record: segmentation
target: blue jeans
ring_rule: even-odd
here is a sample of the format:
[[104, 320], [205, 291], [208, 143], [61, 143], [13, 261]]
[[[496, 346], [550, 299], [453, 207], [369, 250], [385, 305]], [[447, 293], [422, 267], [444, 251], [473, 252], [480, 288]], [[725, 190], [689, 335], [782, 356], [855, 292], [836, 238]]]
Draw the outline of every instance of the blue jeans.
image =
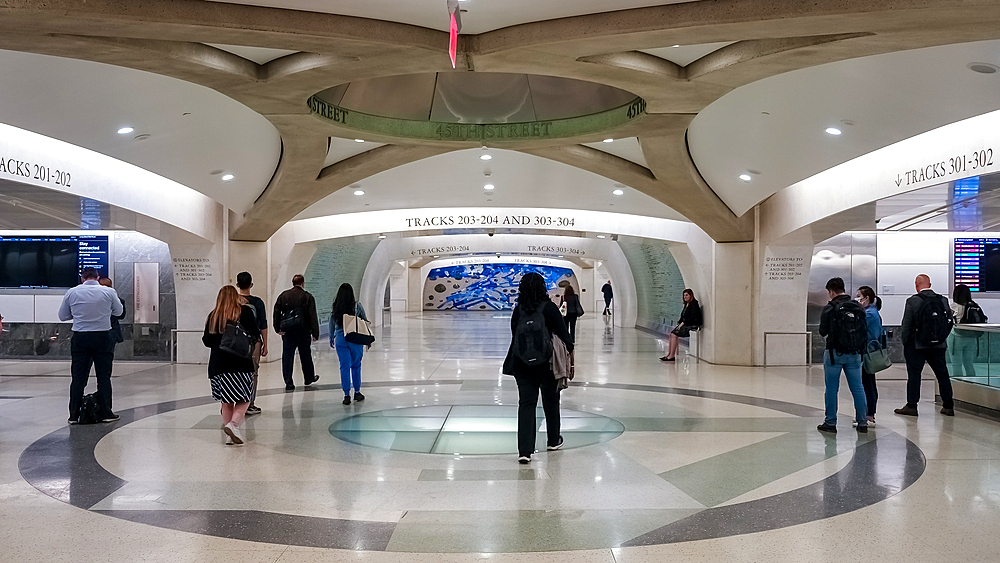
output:
[[825, 424], [835, 426], [837, 421], [838, 397], [841, 370], [845, 374], [849, 388], [853, 396], [856, 410], [856, 420], [859, 427], [867, 427], [867, 403], [862, 381], [862, 376], [861, 372], [862, 360], [861, 354], [844, 354], [826, 349], [824, 353], [825, 394]]
[[339, 359], [342, 388], [345, 395], [349, 395], [353, 382], [353, 387], [356, 392], [360, 391], [361, 383], [361, 366], [364, 350], [364, 345], [351, 343], [345, 340], [343, 333], [338, 333], [335, 337], [335, 347]]

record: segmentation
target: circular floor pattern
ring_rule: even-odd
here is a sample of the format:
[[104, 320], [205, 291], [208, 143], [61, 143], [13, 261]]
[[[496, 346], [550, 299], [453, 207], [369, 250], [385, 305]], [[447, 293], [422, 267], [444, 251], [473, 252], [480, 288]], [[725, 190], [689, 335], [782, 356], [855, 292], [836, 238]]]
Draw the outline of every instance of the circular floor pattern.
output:
[[[675, 512], [674, 518], [655, 518], [642, 530], [624, 529], [611, 535], [597, 533], [637, 516], [631, 512], [611, 510], [613, 519], [593, 521], [594, 527], [566, 526], [564, 520], [578, 517], [579, 510], [517, 510], [512, 522], [497, 521], [484, 529], [478, 521], [452, 522], [458, 538], [465, 542], [476, 540], [478, 545], [453, 549], [443, 545], [434, 551], [490, 552], [525, 552], [554, 550], [548, 520], [570, 532], [558, 546], [562, 550], [653, 545], [717, 538], [774, 530], [853, 512], [884, 500], [904, 490], [919, 478], [927, 465], [920, 448], [900, 434], [881, 427], [865, 436], [851, 437], [853, 456], [839, 471], [816, 482], [757, 499], [733, 503], [704, 503], [705, 508]], [[99, 464], [95, 450], [102, 438], [130, 423], [165, 413], [212, 404], [212, 397], [206, 396], [148, 405], [120, 411], [119, 423], [63, 427], [31, 443], [21, 454], [18, 466], [23, 478], [39, 491], [55, 499], [98, 514], [169, 529], [245, 541], [337, 549], [410, 552], [399, 539], [425, 527], [437, 537], [445, 527], [407, 520], [418, 511], [410, 511], [398, 521], [362, 520], [300, 515], [247, 508], [235, 509], [138, 509], [98, 508], [102, 501], [130, 484]], [[760, 407], [791, 415], [776, 422], [802, 427], [789, 435], [804, 438], [807, 449], [815, 446], [836, 453], [837, 437], [816, 433], [813, 425], [822, 412], [812, 407], [759, 397], [675, 387], [610, 383], [583, 385], [594, 392], [602, 389], [685, 396]], [[627, 431], [713, 432], [719, 420], [701, 418], [622, 420], [601, 417], [605, 424], [624, 424]], [[703, 471], [690, 476], [698, 487], [711, 487], [717, 482], [729, 482], [744, 475], [745, 463], [723, 469], [715, 482]], [[542, 537], [527, 543], [518, 541], [523, 535], [520, 522], [526, 518], [541, 526]], [[339, 385], [312, 386], [314, 392], [329, 391], [340, 394]], [[367, 387], [395, 387], [399, 382], [372, 382]], [[756, 419], [735, 419], [726, 422], [754, 426]], [[260, 390], [258, 397], [284, 393], [282, 389]], [[780, 467], [777, 459], [760, 467]], [[434, 385], [425, 381], [413, 381], [408, 385]], [[602, 420], [595, 417], [584, 417], [587, 424]], [[491, 530], [494, 536], [482, 536], [483, 529]]]
[[[493, 455], [517, 453], [517, 407], [498, 405], [445, 405], [390, 409], [360, 414], [339, 420], [330, 426], [330, 433], [339, 439], [355, 444], [394, 451], [455, 455]], [[611, 440], [622, 434], [626, 428], [622, 423], [605, 416], [562, 408], [560, 412], [561, 434], [564, 439], [564, 450], [593, 445]], [[536, 411], [536, 450], [544, 451], [547, 444], [547, 427], [541, 407]]]

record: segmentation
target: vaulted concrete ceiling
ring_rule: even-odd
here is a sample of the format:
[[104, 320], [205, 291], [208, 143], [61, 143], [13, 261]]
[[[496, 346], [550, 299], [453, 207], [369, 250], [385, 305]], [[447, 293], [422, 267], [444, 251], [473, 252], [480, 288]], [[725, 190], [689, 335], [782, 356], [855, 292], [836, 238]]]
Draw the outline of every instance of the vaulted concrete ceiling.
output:
[[[525, 23], [461, 37], [459, 63], [463, 70], [557, 76], [606, 84], [640, 95], [647, 103], [647, 117], [616, 129], [560, 140], [505, 142], [501, 146], [575, 166], [627, 185], [681, 213], [719, 241], [750, 240], [753, 235], [753, 218], [706, 183], [688, 152], [688, 130], [693, 118], [716, 100], [738, 88], [788, 72], [852, 58], [957, 42], [1000, 38], [1000, 1], [914, 0], [831, 1], [818, 5], [794, 1], [764, 2], [737, 0], [678, 3], [599, 14], [573, 15], [571, 0], [548, 3], [574, 17]], [[266, 240], [280, 226], [324, 198], [356, 182], [401, 165], [459, 149], [478, 147], [478, 143], [426, 142], [391, 136], [368, 136], [364, 140], [385, 145], [334, 163], [329, 162], [329, 137], [354, 139], [357, 133], [314, 118], [305, 103], [310, 96], [331, 86], [368, 78], [448, 70], [446, 33], [424, 27], [341, 15], [193, 0], [151, 0], [136, 4], [99, 0], [83, 3], [66, 0], [24, 0], [0, 5], [0, 48], [108, 63], [163, 75], [211, 88], [241, 103], [270, 121], [281, 137], [281, 159], [272, 178], [234, 225], [232, 237], [242, 240]], [[604, 136], [638, 138], [647, 167], [581, 144], [599, 142]], [[682, 67], [652, 54], [676, 44], [693, 45], [731, 43]], [[233, 54], [232, 45], [295, 52], [262, 65]], [[350, 3], [351, 11], [372, 4]], [[226, 51], [206, 43], [228, 46]]]

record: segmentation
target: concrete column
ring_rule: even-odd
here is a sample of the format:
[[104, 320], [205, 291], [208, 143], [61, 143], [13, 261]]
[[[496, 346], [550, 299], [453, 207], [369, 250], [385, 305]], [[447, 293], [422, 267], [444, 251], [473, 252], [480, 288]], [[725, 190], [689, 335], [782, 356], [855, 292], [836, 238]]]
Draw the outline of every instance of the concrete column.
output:
[[704, 327], [699, 345], [701, 356], [707, 361], [718, 364], [735, 365], [753, 365], [752, 324], [754, 313], [752, 294], [754, 263], [753, 242], [717, 243], [712, 244], [710, 298], [703, 301]]

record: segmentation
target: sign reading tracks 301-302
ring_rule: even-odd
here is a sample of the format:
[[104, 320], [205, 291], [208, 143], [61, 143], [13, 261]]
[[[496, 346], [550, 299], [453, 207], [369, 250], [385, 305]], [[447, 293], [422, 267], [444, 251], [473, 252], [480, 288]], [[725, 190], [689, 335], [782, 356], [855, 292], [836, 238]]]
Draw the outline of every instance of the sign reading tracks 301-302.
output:
[[615, 129], [645, 115], [646, 102], [640, 98], [617, 108], [589, 115], [555, 120], [497, 124], [474, 124], [408, 120], [372, 115], [336, 106], [316, 96], [312, 96], [308, 101], [308, 106], [313, 114], [323, 120], [344, 128], [384, 136], [425, 140], [474, 142], [537, 140], [571, 137]]

